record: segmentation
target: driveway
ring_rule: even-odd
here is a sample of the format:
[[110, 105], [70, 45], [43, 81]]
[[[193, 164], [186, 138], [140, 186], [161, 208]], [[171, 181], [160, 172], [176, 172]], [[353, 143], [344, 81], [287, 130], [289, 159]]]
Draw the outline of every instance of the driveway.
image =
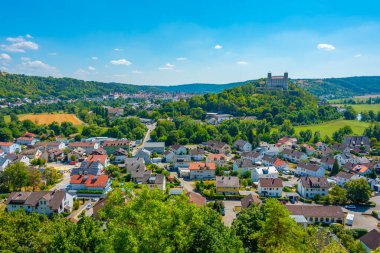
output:
[[65, 189], [65, 191], [67, 187], [70, 183], [70, 173], [68, 172], [67, 172], [63, 173], [63, 175], [62, 180], [55, 185], [49, 190], [53, 191], [56, 190]]
[[153, 124], [151, 124], [147, 125], [147, 129], [148, 128], [147, 132], [144, 137], [143, 141], [139, 145], [132, 149], [132, 155], [135, 156], [139, 150], [143, 148], [146, 142], [150, 140], [150, 133], [155, 129], [157, 124], [155, 123]]
[[222, 202], [224, 202], [225, 212], [225, 216], [222, 217], [222, 222], [223, 220], [224, 225], [229, 227], [231, 226], [233, 221], [236, 217], [236, 212], [235, 214], [234, 208], [237, 206], [241, 207], [241, 202], [239, 201], [230, 200], [226, 200]]

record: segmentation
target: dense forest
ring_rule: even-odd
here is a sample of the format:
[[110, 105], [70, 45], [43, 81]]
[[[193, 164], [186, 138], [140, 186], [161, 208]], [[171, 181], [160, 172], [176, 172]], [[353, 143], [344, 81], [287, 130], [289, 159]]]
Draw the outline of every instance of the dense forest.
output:
[[160, 90], [152, 87], [117, 83], [106, 83], [90, 81], [86, 81], [70, 78], [64, 78], [44, 77], [10, 74], [2, 73], [0, 76], [0, 97], [7, 98], [22, 98], [27, 97], [33, 99], [41, 97], [55, 97], [63, 99], [70, 99], [83, 98], [83, 96], [91, 97], [104, 95], [113, 92], [133, 93], [141, 91], [156, 92], [161, 92]]
[[311, 94], [291, 84], [289, 91], [270, 90], [261, 89], [260, 85], [256, 82], [250, 82], [250, 83], [215, 94], [206, 94], [202, 96], [195, 96], [186, 101], [170, 102], [163, 105], [160, 109], [161, 114], [165, 112], [170, 115], [173, 113], [183, 115], [190, 115], [194, 118], [200, 118], [205, 112], [226, 113], [236, 116], [255, 116], [259, 120], [264, 119], [272, 125], [281, 125], [286, 118], [291, 121], [293, 125], [310, 124], [336, 119], [340, 116], [336, 109], [329, 106], [318, 106], [317, 101]]

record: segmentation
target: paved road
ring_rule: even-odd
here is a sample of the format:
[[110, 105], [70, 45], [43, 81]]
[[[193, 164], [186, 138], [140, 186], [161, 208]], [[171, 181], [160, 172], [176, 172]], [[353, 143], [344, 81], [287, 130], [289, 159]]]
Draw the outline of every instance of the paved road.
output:
[[148, 130], [147, 131], [146, 135], [145, 135], [143, 140], [142, 143], [141, 143], [132, 149], [132, 155], [135, 156], [139, 150], [141, 150], [144, 146], [146, 142], [150, 140], [150, 134], [156, 127], [157, 123], [155, 123], [147, 125]]
[[91, 203], [89, 199], [88, 201], [86, 201], [83, 205], [78, 208], [78, 210], [74, 210], [67, 218], [71, 219], [70, 218], [78, 219], [79, 215], [85, 210], [87, 205]]
[[59, 182], [54, 186], [50, 189], [51, 191], [63, 189], [66, 189], [67, 187], [70, 183], [70, 174], [69, 172], [65, 172], [64, 174], [63, 172], [63, 177], [61, 181]]

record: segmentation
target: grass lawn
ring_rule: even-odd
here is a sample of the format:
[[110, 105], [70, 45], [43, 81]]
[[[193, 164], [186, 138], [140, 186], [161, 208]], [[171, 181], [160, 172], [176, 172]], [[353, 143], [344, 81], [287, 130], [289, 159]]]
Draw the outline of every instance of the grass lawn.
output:
[[373, 110], [376, 113], [380, 111], [380, 104], [353, 104], [355, 105], [351, 105], [356, 111], [356, 112], [360, 113], [360, 112]]
[[363, 134], [364, 130], [364, 129], [368, 127], [370, 123], [366, 122], [363, 122], [355, 120], [346, 120], [342, 119], [340, 120], [336, 120], [315, 125], [297, 126], [295, 127], [296, 133], [298, 133], [302, 130], [306, 130], [309, 129], [313, 131], [313, 133], [317, 131], [320, 131], [322, 138], [326, 135], [330, 136], [331, 137], [334, 132], [343, 127], [347, 125], [351, 127], [353, 131], [354, 134], [358, 134], [359, 135]]

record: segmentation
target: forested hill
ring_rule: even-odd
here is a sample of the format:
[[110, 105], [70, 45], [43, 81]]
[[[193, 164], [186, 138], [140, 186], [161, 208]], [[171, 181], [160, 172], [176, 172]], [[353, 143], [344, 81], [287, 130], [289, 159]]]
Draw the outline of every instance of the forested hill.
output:
[[184, 84], [180, 85], [164, 86], [152, 86], [166, 92], [177, 92], [194, 93], [198, 93], [202, 94], [209, 93], [214, 93], [221, 92], [226, 89], [233, 88], [245, 84], [250, 81], [247, 81], [243, 82], [237, 82], [225, 84], [210, 84], [204, 83]]
[[90, 81], [86, 81], [70, 78], [60, 78], [46, 77], [30, 76], [13, 74], [1, 73], [0, 76], [0, 97], [7, 98], [21, 98], [26, 97], [30, 98], [49, 97], [56, 97], [66, 99], [83, 98], [83, 96], [91, 97], [100, 96], [111, 92], [134, 93], [139, 91], [162, 92], [162, 91], [156, 88], [148, 86], [140, 86], [128, 84], [116, 83], [107, 83]]
[[311, 93], [316, 96], [327, 96], [332, 95], [338, 98], [354, 96], [358, 95], [375, 94], [380, 94], [380, 76], [360, 76], [356, 77], [337, 78], [315, 79], [301, 79], [293, 80], [297, 85]]
[[281, 125], [286, 119], [291, 121], [295, 125], [302, 124], [316, 123], [340, 117], [335, 108], [328, 106], [322, 106], [318, 107], [316, 98], [309, 93], [290, 83], [289, 91], [271, 90], [267, 90], [262, 87], [262, 82], [256, 81], [252, 81], [244, 85], [230, 89], [225, 90], [219, 93], [210, 93], [199, 96], [194, 96], [187, 101], [169, 102], [163, 105], [160, 109], [162, 113], [167, 112], [172, 112], [174, 107], [176, 115], [192, 115], [195, 119], [206, 112], [226, 113], [236, 116], [255, 116], [259, 119], [264, 119], [273, 125]]

